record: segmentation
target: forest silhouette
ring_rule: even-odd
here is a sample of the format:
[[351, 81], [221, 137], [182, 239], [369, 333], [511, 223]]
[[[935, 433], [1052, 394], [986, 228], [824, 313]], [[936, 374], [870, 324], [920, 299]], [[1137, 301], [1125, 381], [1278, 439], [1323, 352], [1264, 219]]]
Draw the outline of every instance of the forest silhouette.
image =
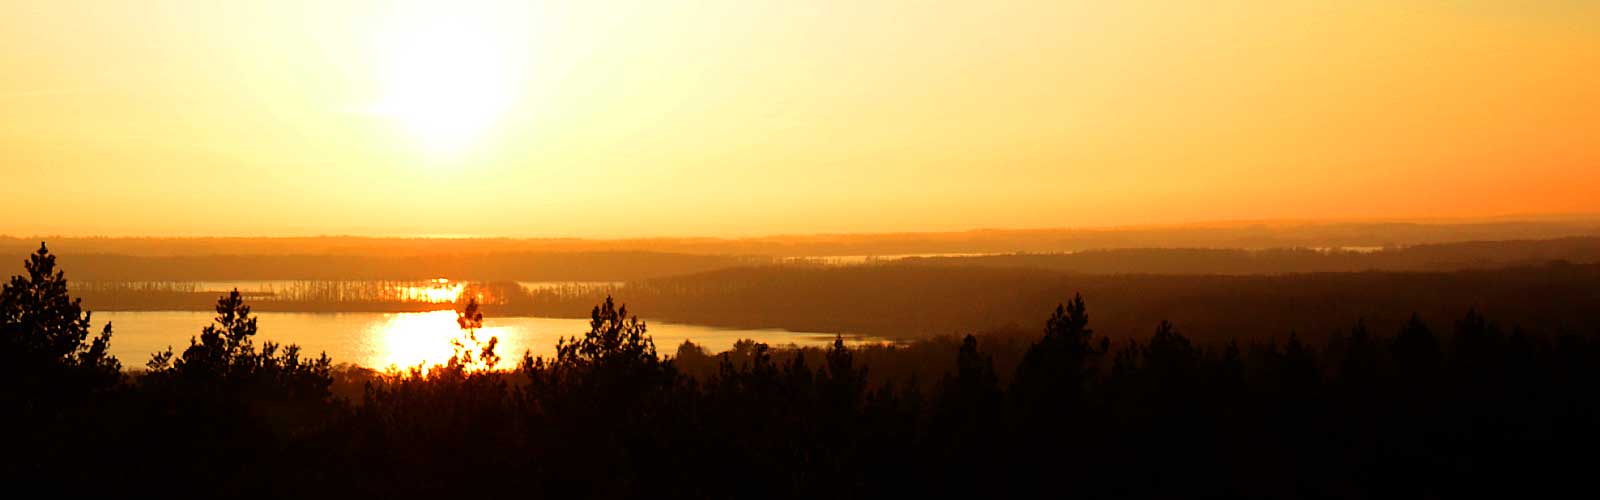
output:
[[[657, 351], [646, 323], [609, 296], [591, 307], [589, 332], [560, 340], [553, 358], [522, 355], [509, 367], [478, 330], [491, 321], [475, 302], [458, 312], [461, 335], [452, 358], [440, 365], [385, 372], [349, 368], [263, 339], [244, 297], [235, 291], [215, 301], [216, 318], [182, 349], [153, 353], [142, 371], [127, 371], [109, 354], [113, 325], [97, 330], [43, 244], [0, 294], [0, 392], [11, 438], [2, 468], [12, 487], [75, 496], [119, 494], [299, 497], [458, 497], [500, 495], [568, 498], [671, 497], [1217, 497], [1316, 498], [1541, 496], [1585, 489], [1600, 403], [1600, 344], [1593, 332], [1501, 323], [1463, 303], [1452, 324], [1432, 325], [1413, 313], [1390, 332], [1370, 328], [1364, 319], [1327, 325], [1316, 342], [1302, 332], [1197, 341], [1163, 317], [1144, 318], [1150, 335], [1110, 336], [1096, 325], [1090, 295], [1060, 294], [1056, 308], [1014, 318], [1018, 325], [1036, 325], [1028, 335], [939, 336], [903, 345], [847, 347], [841, 337], [827, 348], [784, 348], [746, 341], [715, 355], [687, 341], [668, 356]], [[899, 308], [918, 297], [879, 301], [850, 295], [865, 309]], [[1555, 309], [1594, 305], [1550, 304]]]

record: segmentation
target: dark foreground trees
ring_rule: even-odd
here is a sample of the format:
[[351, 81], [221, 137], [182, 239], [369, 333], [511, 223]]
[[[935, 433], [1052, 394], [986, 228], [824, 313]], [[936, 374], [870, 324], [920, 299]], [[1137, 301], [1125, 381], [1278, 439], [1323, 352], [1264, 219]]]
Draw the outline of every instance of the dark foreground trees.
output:
[[[1116, 344], [1091, 327], [1086, 301], [1078, 296], [1056, 308], [1028, 343], [972, 335], [902, 346], [851, 348], [840, 338], [826, 348], [778, 348], [746, 341], [714, 357], [693, 344], [678, 346], [676, 358], [658, 355], [646, 325], [610, 298], [592, 310], [589, 332], [559, 341], [555, 358], [523, 357], [514, 371], [497, 370], [496, 340], [476, 337], [484, 319], [473, 303], [462, 314], [457, 356], [442, 365], [374, 376], [359, 400], [335, 399], [328, 389], [334, 375], [326, 358], [302, 359], [297, 348], [255, 343], [256, 324], [237, 293], [219, 299], [216, 319], [180, 353], [158, 353], [143, 376], [124, 381], [105, 352], [108, 337], [90, 338], [87, 321], [42, 251], [4, 293], [5, 349], [8, 414], [7, 483], [126, 494], [138, 483], [181, 495], [336, 497], [804, 497], [1341, 497], [1545, 496], [1586, 485], [1590, 453], [1600, 442], [1600, 344], [1592, 335], [1530, 331], [1499, 324], [1475, 309], [1440, 330], [1419, 318], [1380, 329], [1364, 322], [1330, 327], [1329, 341], [1312, 345], [1296, 334], [1253, 342], [1195, 343], [1176, 325], [1155, 319], [1152, 334]], [[902, 366], [949, 366], [935, 378], [911, 378]]]
[[91, 314], [81, 308], [81, 300], [69, 296], [64, 272], [55, 269], [55, 258], [43, 244], [25, 263], [25, 275], [13, 276], [0, 291], [0, 371], [8, 382], [3, 393], [9, 402], [20, 403], [46, 398], [108, 389], [120, 380], [120, 362], [108, 353], [112, 331], [108, 322], [98, 335], [91, 336]]
[[176, 358], [171, 349], [153, 355], [136, 386], [136, 417], [142, 421], [138, 442], [160, 462], [190, 476], [206, 478], [173, 485], [176, 493], [238, 495], [265, 493], [280, 495], [293, 490], [283, 479], [312, 474], [304, 466], [321, 462], [318, 444], [329, 437], [338, 406], [331, 398], [331, 361], [326, 355], [302, 359], [299, 346], [265, 341], [256, 348], [257, 323], [237, 289], [217, 300], [214, 320]]
[[102, 448], [111, 431], [94, 417], [113, 406], [122, 377], [119, 361], [108, 353], [112, 331], [110, 323], [105, 324], [98, 335], [93, 335], [89, 312], [82, 310], [80, 301], [69, 296], [64, 272], [55, 269], [55, 258], [41, 242], [40, 248], [24, 264], [26, 274], [12, 277], [0, 290], [0, 414], [0, 426], [5, 433], [1, 464], [9, 475], [49, 479], [65, 477], [56, 468], [60, 463], [82, 467], [109, 459], [103, 454], [82, 452]]

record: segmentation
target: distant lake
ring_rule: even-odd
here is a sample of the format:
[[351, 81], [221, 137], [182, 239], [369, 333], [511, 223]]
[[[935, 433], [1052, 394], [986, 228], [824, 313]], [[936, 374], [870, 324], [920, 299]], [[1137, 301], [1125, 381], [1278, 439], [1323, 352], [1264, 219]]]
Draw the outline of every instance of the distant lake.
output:
[[[453, 309], [413, 313], [307, 313], [257, 312], [259, 330], [254, 342], [258, 347], [265, 341], [300, 345], [304, 353], [312, 357], [325, 351], [335, 363], [351, 363], [373, 368], [404, 367], [442, 362], [451, 355], [451, 339], [461, 336]], [[93, 329], [96, 333], [109, 320], [113, 325], [112, 350], [126, 368], [141, 368], [153, 353], [171, 347], [180, 354], [211, 320], [215, 313], [194, 311], [107, 311], [92, 313]], [[503, 360], [498, 368], [514, 368], [524, 351], [547, 357], [553, 356], [558, 337], [580, 336], [589, 329], [587, 319], [528, 317], [488, 317], [478, 338], [498, 337], [497, 353]], [[823, 345], [832, 341], [834, 334], [770, 329], [726, 329], [692, 325], [645, 321], [661, 355], [672, 355], [684, 340], [690, 340], [713, 353], [728, 350], [737, 340], [746, 338], [770, 344]], [[857, 338], [850, 343], [877, 342]]]
[[464, 299], [463, 294], [491, 303], [505, 299], [506, 294], [554, 293], [620, 289], [625, 283], [618, 281], [524, 281], [509, 283], [510, 290], [489, 290], [480, 282], [438, 278], [425, 280], [249, 280], [227, 281], [87, 281], [74, 283], [77, 292], [122, 294], [177, 293], [211, 293], [222, 295], [237, 289], [251, 301], [295, 301], [328, 303], [364, 301], [368, 302], [453, 303]]

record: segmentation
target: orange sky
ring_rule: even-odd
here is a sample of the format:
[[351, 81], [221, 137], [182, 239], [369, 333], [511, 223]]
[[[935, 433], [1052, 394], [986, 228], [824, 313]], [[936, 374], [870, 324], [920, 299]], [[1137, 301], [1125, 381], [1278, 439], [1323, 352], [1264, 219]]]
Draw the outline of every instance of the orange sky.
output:
[[1243, 219], [1425, 218], [1600, 211], [1600, 4], [1570, 0], [1488, 1], [953, 2], [855, 1], [570, 2], [527, 7], [515, 2], [115, 2], [64, 0], [0, 4], [0, 235], [374, 235], [627, 236], [909, 231], [1156, 224]]

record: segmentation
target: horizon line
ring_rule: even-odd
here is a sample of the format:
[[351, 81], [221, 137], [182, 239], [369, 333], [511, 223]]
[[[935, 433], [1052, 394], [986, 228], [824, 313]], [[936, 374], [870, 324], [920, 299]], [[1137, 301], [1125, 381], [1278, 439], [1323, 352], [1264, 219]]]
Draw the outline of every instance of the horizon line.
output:
[[194, 234], [98, 235], [45, 234], [19, 235], [0, 233], [0, 239], [23, 240], [32, 239], [167, 240], [242, 240], [351, 239], [374, 240], [428, 240], [437, 241], [460, 240], [561, 241], [650, 241], [654, 240], [701, 241], [748, 241], [840, 237], [931, 235], [953, 235], [992, 232], [1028, 233], [1033, 232], [1104, 232], [1185, 229], [1227, 229], [1256, 226], [1296, 227], [1366, 224], [1461, 225], [1497, 223], [1580, 222], [1590, 219], [1600, 223], [1600, 212], [1551, 212], [1451, 217], [1386, 217], [1307, 219], [1237, 219], [1203, 220], [1167, 223], [1073, 226], [989, 227], [949, 230], [868, 231], [850, 232], [776, 233], [721, 236], [697, 235], [584, 236], [566, 235], [480, 235], [453, 233], [429, 233], [409, 234], [380, 233], [368, 234], [342, 233], [255, 235], [198, 235]]

